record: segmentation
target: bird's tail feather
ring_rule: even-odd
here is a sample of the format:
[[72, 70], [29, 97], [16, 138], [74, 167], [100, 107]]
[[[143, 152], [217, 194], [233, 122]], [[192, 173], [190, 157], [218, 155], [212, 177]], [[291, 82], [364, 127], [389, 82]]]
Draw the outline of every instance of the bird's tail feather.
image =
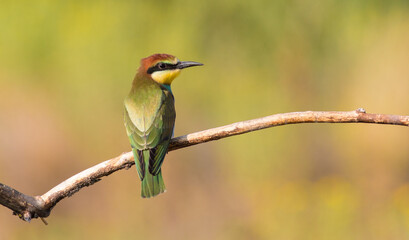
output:
[[[149, 167], [145, 167], [145, 175], [142, 181], [142, 187], [141, 194], [142, 198], [148, 198], [153, 197], [157, 195], [166, 191], [161, 171], [156, 175], [154, 175], [149, 172]], [[150, 152], [148, 151], [144, 151], [143, 153], [144, 157], [145, 165], [148, 166]]]
[[157, 195], [166, 191], [166, 189], [163, 180], [161, 171], [155, 176], [150, 173], [147, 170], [147, 173], [144, 178], [142, 182], [142, 189], [141, 194], [142, 198], [148, 198], [153, 197]]

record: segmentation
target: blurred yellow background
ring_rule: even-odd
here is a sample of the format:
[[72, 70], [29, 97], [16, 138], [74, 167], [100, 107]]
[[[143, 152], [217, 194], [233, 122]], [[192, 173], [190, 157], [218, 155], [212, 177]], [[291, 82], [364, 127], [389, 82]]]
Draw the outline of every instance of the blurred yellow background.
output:
[[[220, 0], [198, 1], [167, 0], [135, 1], [19, 1], [3, 0], [0, 4], [0, 181], [26, 194], [41, 195], [60, 182], [80, 171], [130, 150], [123, 123], [122, 102], [129, 90], [140, 59], [154, 53], [170, 53], [181, 59], [202, 62], [205, 66], [186, 70], [173, 84], [177, 113], [175, 136], [281, 112], [313, 110], [353, 110], [363, 106], [368, 112], [409, 115], [409, 1], [385, 1], [352, 0], [344, 1], [263, 0], [245, 1]], [[409, 239], [409, 133], [405, 127], [362, 124], [300, 124], [269, 129], [174, 151], [168, 154], [162, 169], [168, 192], [153, 199], [140, 199], [140, 184], [135, 168], [117, 173], [59, 203], [53, 210], [46, 226], [37, 219], [28, 224], [11, 215], [10, 210], [0, 206], [0, 239], [315, 239]]]

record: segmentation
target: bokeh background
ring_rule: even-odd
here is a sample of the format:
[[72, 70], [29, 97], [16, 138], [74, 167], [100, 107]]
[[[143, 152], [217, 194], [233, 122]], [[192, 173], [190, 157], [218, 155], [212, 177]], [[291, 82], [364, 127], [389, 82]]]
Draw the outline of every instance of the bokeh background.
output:
[[[40, 195], [75, 173], [130, 150], [123, 123], [122, 102], [128, 92], [140, 59], [154, 53], [171, 53], [182, 59], [203, 62], [205, 66], [185, 70], [173, 84], [177, 110], [176, 136], [231, 123], [283, 112], [314, 110], [353, 110], [363, 106], [368, 112], [409, 115], [409, 1], [352, 0], [342, 1], [264, 0], [244, 1], [222, 0], [196, 1], [169, 0], [131, 1], [21, 1], [1, 0], [0, 9], [0, 181], [27, 194]], [[118, 172], [62, 201], [54, 208], [46, 226], [38, 219], [28, 224], [11, 215], [10, 210], [0, 206], [0, 239], [377, 239], [409, 239], [409, 133], [405, 127], [362, 124], [300, 124], [269, 129], [174, 151], [168, 154], [162, 169], [168, 192], [150, 200], [140, 199], [140, 185], [135, 168]]]

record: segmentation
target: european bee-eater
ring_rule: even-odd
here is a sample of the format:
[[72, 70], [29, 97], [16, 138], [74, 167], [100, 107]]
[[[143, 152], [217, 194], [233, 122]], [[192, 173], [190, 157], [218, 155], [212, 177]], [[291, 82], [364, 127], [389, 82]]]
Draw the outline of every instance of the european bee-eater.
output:
[[141, 64], [133, 81], [131, 90], [124, 102], [125, 109], [124, 116], [125, 127], [130, 141], [138, 174], [142, 184], [141, 197], [146, 198], [155, 196], [166, 191], [161, 172], [161, 166], [168, 149], [169, 143], [173, 134], [176, 114], [175, 115], [174, 98], [171, 89], [171, 83], [180, 73], [181, 69], [194, 66], [199, 66], [204, 64], [188, 61], [179, 61], [176, 57], [166, 54], [155, 54], [141, 60]]

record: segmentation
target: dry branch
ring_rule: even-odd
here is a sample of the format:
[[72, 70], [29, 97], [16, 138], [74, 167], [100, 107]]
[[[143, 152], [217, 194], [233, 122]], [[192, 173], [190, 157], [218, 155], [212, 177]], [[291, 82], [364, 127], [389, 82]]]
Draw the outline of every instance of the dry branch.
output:
[[[409, 116], [390, 115], [382, 114], [367, 114], [364, 109], [360, 108], [355, 111], [345, 112], [322, 112], [312, 111], [300, 112], [277, 114], [261, 118], [235, 123], [228, 125], [182, 136], [172, 139], [170, 144], [169, 151], [223, 138], [262, 129], [289, 124], [306, 123], [364, 123], [387, 124], [409, 126]], [[43, 195], [34, 197], [23, 194], [10, 187], [0, 183], [0, 204], [10, 209], [23, 220], [29, 221], [33, 218], [43, 218], [48, 217], [53, 207], [61, 200], [74, 194], [84, 187], [89, 186], [99, 181], [102, 177], [107, 176], [121, 169], [128, 169], [134, 164], [132, 152], [128, 152], [116, 157], [98, 164], [71, 177], [53, 188]]]

